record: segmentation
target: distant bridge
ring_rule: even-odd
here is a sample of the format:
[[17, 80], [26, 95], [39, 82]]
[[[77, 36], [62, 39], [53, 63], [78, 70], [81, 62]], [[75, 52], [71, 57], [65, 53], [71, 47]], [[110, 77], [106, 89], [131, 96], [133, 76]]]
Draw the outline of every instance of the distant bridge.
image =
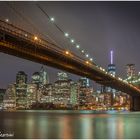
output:
[[134, 100], [133, 101], [133, 106], [134, 110], [139, 110], [140, 108], [140, 89], [139, 89], [133, 85], [128, 83], [120, 78], [121, 77], [115, 77], [115, 76], [108, 73], [103, 69], [99, 67], [92, 62], [86, 60], [79, 57], [75, 54], [73, 52], [69, 52], [68, 50], [63, 49], [56, 45], [48, 41], [38, 37], [11, 24], [4, 21], [0, 20], [0, 51], [4, 53], [12, 55], [29, 60], [39, 63], [54, 67], [55, 68], [61, 69], [71, 73], [86, 77], [97, 82], [98, 83], [126, 93], [132, 96]]

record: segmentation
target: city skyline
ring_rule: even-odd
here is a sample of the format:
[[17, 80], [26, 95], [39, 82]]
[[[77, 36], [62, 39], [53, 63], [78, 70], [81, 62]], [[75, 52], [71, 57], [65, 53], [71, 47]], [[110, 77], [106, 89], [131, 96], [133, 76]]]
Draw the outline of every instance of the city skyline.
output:
[[[70, 32], [74, 38], [79, 41], [80, 45], [86, 48], [91, 54], [98, 64], [102, 66], [107, 69], [107, 65], [109, 64], [109, 51], [114, 49], [115, 57], [115, 62], [117, 69], [117, 74], [123, 76], [124, 76], [125, 72], [125, 65], [129, 63], [135, 63], [137, 69], [140, 69], [138, 65], [138, 54], [139, 50], [138, 45], [138, 39], [139, 31], [137, 27], [139, 22], [138, 18], [139, 8], [139, 4], [136, 2], [125, 2], [127, 3], [119, 2], [67, 2], [39, 2], [48, 12], [50, 15], [55, 17], [58, 24], [65, 30]], [[35, 71], [42, 65], [36, 63], [3, 54], [1, 53], [0, 57], [1, 67], [0, 84], [4, 87], [15, 79], [13, 78], [17, 71], [22, 70], [26, 72], [30, 76]], [[26, 17], [30, 9], [30, 14], [36, 13], [34, 14], [39, 18], [34, 20], [34, 15], [32, 18], [37, 26], [41, 25], [37, 20], [41, 20], [41, 24], [43, 21], [39, 17], [40, 13], [41, 14], [39, 10], [35, 10], [35, 2], [11, 2], [11, 4], [19, 8], [20, 6], [22, 13], [23, 11]], [[12, 17], [9, 11], [12, 11], [5, 2], [1, 2], [1, 7], [2, 19], [7, 18], [12, 22], [15, 20], [14, 22], [17, 23], [22, 19], [17, 18], [17, 15]], [[49, 67], [47, 67], [49, 75], [53, 75], [49, 78], [54, 80], [56, 76], [57, 70]], [[78, 79], [76, 75], [72, 75], [72, 79]], [[83, 14], [78, 15], [82, 8]], [[5, 8], [8, 12], [3, 12]], [[120, 33], [118, 33], [117, 29], [119, 30], [121, 29]], [[127, 53], [124, 56], [124, 50]], [[73, 16], [74, 20], [70, 20]], [[45, 29], [45, 25], [43, 25], [43, 29]], [[131, 41], [128, 39], [132, 37]], [[65, 9], [68, 12], [64, 12]], [[68, 21], [63, 19], [69, 19]], [[128, 33], [126, 35], [126, 29]], [[94, 41], [94, 44], [90, 41]], [[25, 8], [26, 4], [28, 6]], [[95, 39], [93, 40], [93, 36]]]
[[26, 73], [23, 71], [19, 71], [16, 75], [16, 82], [14, 83], [10, 83], [7, 88], [8, 89], [0, 89], [0, 109], [10, 111], [15, 110], [19, 110], [23, 109], [24, 110], [37, 109], [41, 110], [48, 109], [46, 110], [59, 109], [86, 110], [130, 110], [130, 99], [129, 95], [119, 91], [112, 90], [108, 88], [104, 89], [105, 90], [96, 91], [90, 83], [88, 78], [82, 77], [77, 81], [75, 81], [71, 80], [65, 72], [61, 72], [57, 73], [57, 78], [55, 82], [53, 83], [49, 83], [49, 77], [44, 67], [40, 67], [42, 68], [37, 72], [32, 73], [31, 82], [27, 81], [28, 77]]
[[140, 68], [139, 61], [140, 43], [139, 39], [140, 35], [140, 30], [139, 26], [140, 22], [140, 1], [61, 1], [0, 1], [0, 115], [0, 138], [7, 139], [11, 138], [18, 139], [135, 139], [140, 138], [139, 130], [140, 116]]

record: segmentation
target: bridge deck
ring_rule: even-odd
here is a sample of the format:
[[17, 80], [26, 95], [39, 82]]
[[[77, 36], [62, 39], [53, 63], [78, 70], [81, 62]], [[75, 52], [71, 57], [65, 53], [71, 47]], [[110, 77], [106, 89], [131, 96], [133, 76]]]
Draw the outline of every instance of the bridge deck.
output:
[[77, 56], [73, 53], [67, 54], [64, 52], [67, 51], [54, 44], [43, 39], [38, 38], [37, 40], [34, 40], [34, 35], [16, 27], [11, 24], [5, 23], [7, 22], [0, 21], [0, 51], [4, 53], [16, 56], [22, 58], [30, 60], [35, 62], [40, 63], [60, 69], [68, 71], [68, 72], [82, 76], [84, 76], [93, 80], [100, 84], [116, 89], [129, 94], [133, 96], [140, 96], [140, 90], [133, 86], [120, 80], [117, 78], [105, 73], [105, 72], [101, 70], [93, 63], [88, 63], [87, 65], [86, 60], [85, 60]]

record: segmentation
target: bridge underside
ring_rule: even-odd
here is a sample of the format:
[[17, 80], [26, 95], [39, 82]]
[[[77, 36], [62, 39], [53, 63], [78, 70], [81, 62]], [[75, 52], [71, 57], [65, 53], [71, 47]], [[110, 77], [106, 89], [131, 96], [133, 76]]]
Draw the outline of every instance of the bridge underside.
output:
[[0, 30], [0, 34], [2, 34], [5, 36], [0, 38], [0, 51], [4, 53], [12, 55], [29, 60], [49, 66], [63, 70], [67, 71], [74, 74], [89, 78], [90, 79], [95, 81], [100, 84], [107, 86], [129, 94], [133, 96], [140, 96], [140, 93], [122, 82], [121, 82], [110, 76], [106, 75], [104, 75], [106, 74], [95, 67], [97, 66], [90, 67], [85, 63], [81, 63], [78, 61], [71, 58], [74, 56], [69, 56], [65, 54], [65, 50], [63, 53], [58, 53], [57, 51], [53, 51], [49, 46], [43, 47], [42, 46], [38, 44], [22, 38], [18, 36], [16, 36], [11, 33], [6, 32], [2, 30]]
[[[56, 68], [67, 71], [71, 73], [73, 73], [77, 75], [89, 77], [89, 74], [85, 68], [81, 65], [77, 63], [72, 62], [69, 58], [66, 58], [66, 56], [63, 56], [56, 53], [57, 54], [50, 52], [45, 52], [47, 51], [43, 48], [38, 48], [40, 47], [36, 46], [35, 47], [27, 44], [22, 46], [20, 44], [20, 46], [13, 44], [10, 43], [5, 41], [1, 41], [0, 44], [0, 52], [2, 52], [8, 54], [25, 59], [35, 62], [39, 63]], [[101, 80], [101, 78], [97, 76], [92, 76], [93, 78], [97, 80]]]

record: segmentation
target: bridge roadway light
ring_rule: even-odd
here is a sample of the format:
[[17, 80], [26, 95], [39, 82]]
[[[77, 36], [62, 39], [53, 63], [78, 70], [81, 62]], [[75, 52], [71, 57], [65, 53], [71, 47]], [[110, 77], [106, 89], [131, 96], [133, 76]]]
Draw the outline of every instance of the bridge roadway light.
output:
[[102, 71], [105, 71], [105, 69], [102, 69]]
[[38, 37], [36, 36], [34, 36], [34, 40], [38, 40]]
[[65, 51], [65, 55], [66, 53], [68, 56], [69, 52], [70, 51]]
[[25, 34], [25, 38], [26, 37], [29, 35]]
[[122, 78], [118, 77], [119, 80], [122, 81]]
[[103, 70], [103, 68], [101, 67], [98, 69]]
[[9, 21], [8, 17], [7, 19], [5, 19], [6, 22], [10, 22]]
[[84, 50], [80, 51], [83, 53], [84, 53]]
[[93, 61], [93, 58], [90, 58], [90, 61]]
[[86, 55], [87, 59], [89, 56], [87, 53]]

